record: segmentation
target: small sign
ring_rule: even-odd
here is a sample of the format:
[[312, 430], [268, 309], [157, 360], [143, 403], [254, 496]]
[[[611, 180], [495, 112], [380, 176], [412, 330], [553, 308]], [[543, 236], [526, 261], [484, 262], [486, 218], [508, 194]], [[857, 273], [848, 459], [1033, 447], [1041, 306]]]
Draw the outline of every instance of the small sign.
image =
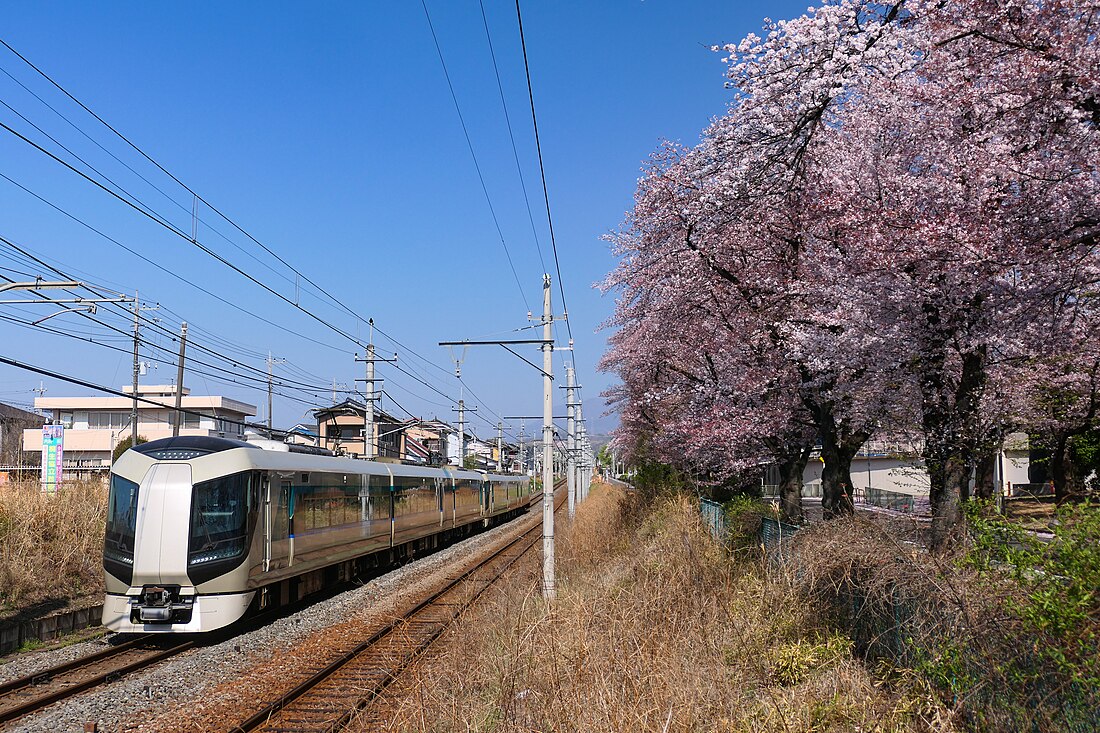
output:
[[63, 477], [63, 457], [64, 427], [60, 425], [43, 425], [41, 469], [41, 481], [43, 491], [51, 492], [56, 490]]

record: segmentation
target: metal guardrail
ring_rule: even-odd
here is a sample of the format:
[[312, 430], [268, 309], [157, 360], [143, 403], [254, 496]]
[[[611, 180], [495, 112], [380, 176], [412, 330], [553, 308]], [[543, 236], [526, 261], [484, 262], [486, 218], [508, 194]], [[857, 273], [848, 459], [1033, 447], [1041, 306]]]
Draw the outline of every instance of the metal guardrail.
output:
[[1007, 496], [1012, 497], [1032, 497], [1055, 496], [1054, 486], [1052, 482], [1046, 482], [1044, 483], [1010, 483], [1006, 486]]
[[870, 487], [855, 490], [853, 498], [856, 503], [861, 503], [889, 510], [912, 514], [930, 514], [930, 506], [928, 498], [920, 496]]
[[703, 521], [713, 536], [718, 540], [724, 542], [728, 534], [728, 529], [725, 520], [725, 514], [723, 506], [719, 503], [706, 499], [700, 499], [700, 510]]

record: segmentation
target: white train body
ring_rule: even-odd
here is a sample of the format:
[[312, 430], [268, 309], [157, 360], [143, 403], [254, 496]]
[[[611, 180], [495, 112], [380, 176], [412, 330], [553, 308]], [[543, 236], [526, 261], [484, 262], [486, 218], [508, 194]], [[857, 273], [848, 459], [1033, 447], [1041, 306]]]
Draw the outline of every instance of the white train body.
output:
[[523, 510], [532, 501], [529, 477], [444, 468], [424, 467], [264, 449], [251, 444], [216, 438], [179, 437], [149, 442], [125, 453], [112, 469], [104, 557], [106, 584], [103, 624], [119, 632], [185, 633], [210, 631], [233, 623], [249, 611], [291, 602], [332, 582], [349, 579], [365, 569], [401, 559]]

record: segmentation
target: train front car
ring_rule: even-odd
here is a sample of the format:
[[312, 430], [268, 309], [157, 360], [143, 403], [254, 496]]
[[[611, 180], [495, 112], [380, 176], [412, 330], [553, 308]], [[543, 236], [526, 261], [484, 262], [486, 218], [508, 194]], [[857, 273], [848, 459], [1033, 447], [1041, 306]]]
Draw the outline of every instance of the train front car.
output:
[[247, 564], [257, 524], [259, 490], [249, 457], [260, 449], [243, 442], [219, 438], [185, 437], [151, 441], [126, 452], [115, 464], [111, 474], [104, 551], [106, 592], [102, 621], [107, 628], [121, 632], [168, 633], [204, 632], [225, 626], [243, 617], [257, 591], [246, 589]]

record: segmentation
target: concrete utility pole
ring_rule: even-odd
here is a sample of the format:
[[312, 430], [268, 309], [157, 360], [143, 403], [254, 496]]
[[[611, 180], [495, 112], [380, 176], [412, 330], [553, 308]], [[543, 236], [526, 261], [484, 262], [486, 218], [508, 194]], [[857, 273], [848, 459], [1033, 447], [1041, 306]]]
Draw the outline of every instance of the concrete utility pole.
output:
[[498, 460], [497, 465], [498, 471], [503, 472], [504, 468], [503, 436], [503, 426], [502, 422], [498, 422], [497, 449]]
[[273, 366], [276, 364], [286, 364], [286, 358], [273, 358], [270, 350], [267, 358], [268, 376], [268, 411], [267, 420], [269, 431], [269, 439], [273, 428]]
[[160, 306], [141, 306], [137, 290], [135, 296], [133, 303], [134, 310], [133, 343], [132, 403], [131, 416], [131, 448], [137, 446], [138, 428], [138, 402], [139, 378], [141, 367], [139, 359], [140, 327], [140, 311], [158, 310]]
[[576, 400], [575, 369], [567, 365], [566, 369], [567, 411], [567, 430], [566, 467], [568, 502], [568, 515], [570, 520], [574, 519], [577, 501], [576, 460], [577, 447], [576, 438]]
[[183, 420], [182, 405], [185, 357], [187, 333], [187, 323], [183, 322], [181, 326], [180, 345], [178, 364], [175, 400], [175, 421], [173, 425], [173, 437], [178, 437]]
[[380, 399], [380, 395], [376, 391], [375, 384], [384, 380], [375, 378], [375, 366], [376, 362], [394, 363], [398, 361], [398, 357], [395, 352], [393, 359], [381, 359], [376, 356], [373, 341], [373, 317], [368, 321], [370, 328], [370, 336], [365, 355], [362, 359], [355, 353], [355, 361], [365, 363], [365, 379], [356, 381], [364, 381], [365, 404], [364, 425], [364, 457], [369, 460], [377, 457], [377, 440], [375, 435], [374, 404]]
[[579, 501], [584, 501], [587, 497], [586, 469], [585, 468], [588, 462], [587, 451], [587, 438], [585, 422], [583, 416], [583, 407], [579, 402], [575, 406], [575, 418], [579, 439], [578, 449], [581, 459], [577, 466], [578, 478], [577, 477], [578, 485]]
[[522, 473], [527, 474], [525, 435], [525, 423], [522, 423], [518, 434], [519, 452], [519, 457]]
[[[541, 322], [543, 329], [543, 339], [528, 339], [440, 342], [439, 346], [446, 346], [497, 345], [541, 372], [543, 379], [543, 412], [542, 469], [543, 497], [543, 594], [546, 601], [553, 601], [556, 596], [554, 561], [553, 474], [554, 461], [553, 457], [552, 372], [553, 336], [552, 331], [553, 315], [551, 307], [551, 280], [549, 274], [543, 274], [543, 311]], [[543, 364], [541, 368], [510, 347], [523, 344], [539, 344], [543, 352]], [[504, 419], [523, 419], [504, 416]]]
[[467, 411], [472, 412], [476, 412], [478, 408], [476, 407], [467, 408], [464, 403], [464, 399], [459, 399], [457, 408], [452, 408], [452, 411], [458, 413], [459, 428], [459, 442], [460, 446], [459, 455], [459, 468], [465, 468], [466, 448], [465, 425], [465, 414]]
[[138, 291], [135, 291], [134, 310], [133, 339], [132, 397], [131, 424], [131, 448], [136, 447], [138, 430], [138, 394], [140, 366], [139, 359], [140, 301]]
[[544, 554], [543, 573], [543, 594], [546, 601], [554, 601], [556, 597], [553, 498], [553, 450], [552, 369], [553, 342], [552, 337], [551, 278], [549, 274], [544, 274], [543, 287], [543, 385], [543, 550]]

